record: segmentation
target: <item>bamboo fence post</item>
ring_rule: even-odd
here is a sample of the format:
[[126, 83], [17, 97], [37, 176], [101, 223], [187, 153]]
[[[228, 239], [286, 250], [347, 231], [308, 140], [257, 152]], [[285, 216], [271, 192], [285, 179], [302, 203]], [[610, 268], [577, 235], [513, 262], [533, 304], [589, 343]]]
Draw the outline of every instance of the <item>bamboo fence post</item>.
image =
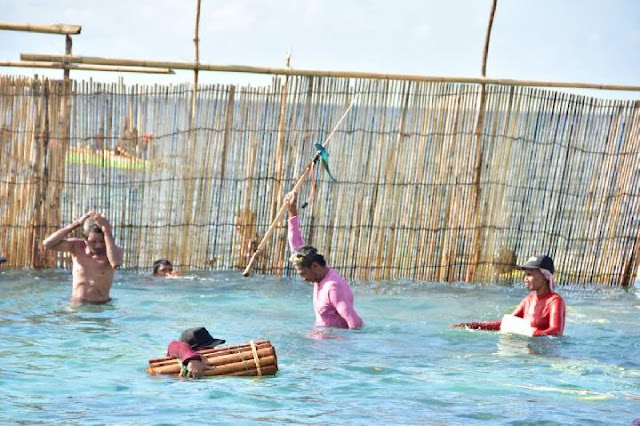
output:
[[[473, 186], [473, 201], [474, 221], [476, 229], [472, 254], [473, 258], [466, 279], [469, 283], [475, 281], [476, 273], [483, 245], [483, 233], [486, 226], [482, 212], [482, 192], [480, 183], [482, 176], [483, 154], [482, 146], [485, 108], [486, 100], [486, 89], [485, 84], [480, 84], [480, 98], [475, 130], [476, 157], [475, 160]], [[492, 0], [491, 10], [485, 40], [481, 72], [482, 78], [486, 78], [486, 65], [494, 16], [497, 4], [497, 0]]]

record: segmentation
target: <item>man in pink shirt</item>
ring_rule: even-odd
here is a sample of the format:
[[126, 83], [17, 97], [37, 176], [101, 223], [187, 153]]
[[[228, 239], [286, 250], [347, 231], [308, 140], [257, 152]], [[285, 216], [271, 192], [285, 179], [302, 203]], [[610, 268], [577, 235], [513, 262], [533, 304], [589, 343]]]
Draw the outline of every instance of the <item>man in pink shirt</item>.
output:
[[288, 226], [289, 230], [288, 237], [290, 247], [293, 253], [290, 260], [303, 280], [313, 284], [313, 304], [316, 318], [315, 325], [320, 326], [350, 329], [363, 327], [363, 322], [355, 310], [353, 303], [353, 294], [348, 284], [336, 271], [328, 266], [323, 256], [313, 246], [305, 245], [300, 231], [296, 205], [297, 201], [297, 193], [293, 191], [285, 195], [284, 202], [289, 213]]

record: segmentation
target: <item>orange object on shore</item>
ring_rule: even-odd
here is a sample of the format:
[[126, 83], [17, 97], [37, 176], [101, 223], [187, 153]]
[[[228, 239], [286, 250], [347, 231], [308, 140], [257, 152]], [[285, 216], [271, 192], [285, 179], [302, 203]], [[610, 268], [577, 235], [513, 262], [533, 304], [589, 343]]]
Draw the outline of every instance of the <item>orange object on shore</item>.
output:
[[[233, 376], [256, 376], [273, 375], [278, 371], [276, 351], [269, 340], [257, 342], [250, 341], [248, 344], [215, 348], [209, 348], [196, 351], [211, 367], [204, 371], [204, 376], [216, 376], [220, 375]], [[152, 375], [179, 375], [182, 369], [182, 365], [179, 359], [174, 357], [165, 357], [149, 360], [148, 373]]]

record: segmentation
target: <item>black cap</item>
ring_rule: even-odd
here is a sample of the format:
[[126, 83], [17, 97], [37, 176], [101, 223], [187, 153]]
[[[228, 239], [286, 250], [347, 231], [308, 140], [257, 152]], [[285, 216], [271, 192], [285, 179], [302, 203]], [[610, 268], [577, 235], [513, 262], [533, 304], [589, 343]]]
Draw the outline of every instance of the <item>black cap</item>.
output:
[[546, 255], [537, 255], [531, 257], [527, 259], [526, 263], [517, 267], [520, 269], [544, 269], [548, 270], [553, 275], [555, 271], [554, 264], [552, 258]]
[[225, 340], [213, 338], [209, 333], [204, 327], [198, 327], [185, 330], [181, 334], [180, 341], [184, 342], [188, 344], [193, 348], [198, 346], [205, 347], [213, 347], [225, 343]]

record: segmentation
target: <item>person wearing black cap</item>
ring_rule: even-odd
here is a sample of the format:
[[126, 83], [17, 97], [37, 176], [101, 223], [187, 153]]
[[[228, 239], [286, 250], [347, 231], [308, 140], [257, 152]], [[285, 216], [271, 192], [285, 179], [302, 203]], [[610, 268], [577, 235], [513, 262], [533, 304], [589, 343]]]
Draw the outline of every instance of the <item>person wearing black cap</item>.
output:
[[225, 340], [213, 338], [207, 330], [203, 327], [196, 327], [184, 330], [181, 334], [179, 341], [173, 341], [168, 345], [167, 355], [179, 358], [183, 367], [181, 375], [185, 377], [196, 378], [201, 377], [206, 369], [213, 368], [195, 351], [205, 348], [212, 348], [218, 345], [225, 343]]
[[[515, 309], [512, 315], [528, 320], [533, 330], [533, 336], [562, 336], [564, 329], [566, 310], [564, 299], [555, 292], [556, 284], [554, 277], [555, 268], [552, 258], [546, 255], [531, 256], [525, 263], [517, 268], [524, 270], [524, 282], [526, 287], [531, 293], [526, 296]], [[450, 327], [465, 327], [474, 329], [491, 330], [496, 331], [500, 329], [501, 321], [453, 323]]]

